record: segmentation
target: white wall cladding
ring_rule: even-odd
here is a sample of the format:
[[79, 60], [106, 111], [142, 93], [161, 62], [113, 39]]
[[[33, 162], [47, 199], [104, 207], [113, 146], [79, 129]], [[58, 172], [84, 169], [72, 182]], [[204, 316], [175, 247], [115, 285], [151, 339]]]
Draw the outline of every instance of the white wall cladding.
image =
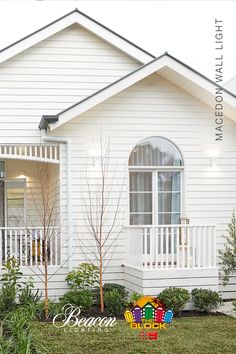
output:
[[141, 65], [121, 51], [77, 25], [73, 25], [41, 42], [29, 49], [13, 57], [0, 65], [0, 133], [1, 143], [9, 143], [9, 139], [15, 143], [34, 142], [40, 134], [37, 128], [42, 114], [54, 114], [68, 107], [83, 98], [91, 94], [135, 69]]
[[[172, 140], [182, 151], [185, 163], [185, 212], [191, 223], [202, 225], [213, 224], [217, 225], [217, 249], [222, 248], [224, 241], [222, 236], [230, 219], [235, 206], [236, 190], [236, 167], [235, 163], [236, 141], [236, 124], [226, 118], [224, 122], [224, 141], [219, 143], [214, 147], [214, 111], [176, 86], [155, 74], [142, 81], [57, 129], [52, 135], [67, 136], [72, 139], [72, 173], [73, 207], [75, 211], [74, 220], [77, 224], [77, 237], [88, 237], [86, 228], [83, 220], [81, 191], [83, 187], [82, 176], [88, 162], [89, 151], [99, 144], [101, 128], [104, 135], [110, 136], [111, 142], [111, 170], [117, 174], [116, 184], [117, 192], [121, 187], [125, 170], [125, 179], [127, 176], [127, 165], [129, 153], [138, 141], [149, 136], [162, 136]], [[125, 246], [125, 234], [120, 237], [119, 246], [114, 253], [109, 269], [109, 279], [115, 280], [122, 279], [122, 270], [120, 266], [124, 258]], [[217, 171], [210, 170], [211, 162], [207, 151], [213, 147], [219, 150], [219, 156], [217, 160]], [[225, 297], [231, 298], [236, 288], [235, 279], [232, 279], [231, 284], [226, 288], [222, 288]], [[78, 247], [74, 256], [74, 264], [83, 259], [83, 255]], [[122, 203], [127, 213], [128, 199], [125, 191]], [[204, 284], [199, 283], [199, 287], [207, 284], [204, 279]]]

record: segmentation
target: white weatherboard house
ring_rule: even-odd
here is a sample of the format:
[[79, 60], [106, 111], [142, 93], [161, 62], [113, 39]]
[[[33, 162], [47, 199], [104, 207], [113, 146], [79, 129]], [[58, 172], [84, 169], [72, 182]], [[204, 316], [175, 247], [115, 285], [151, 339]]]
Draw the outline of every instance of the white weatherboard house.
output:
[[[86, 260], [92, 240], [87, 225], [88, 218], [83, 202], [89, 199], [85, 181], [85, 171], [89, 172], [90, 189], [97, 186], [96, 168], [99, 160], [101, 135], [109, 137], [109, 172], [113, 177], [113, 189], [106, 209], [105, 228], [113, 221], [117, 203], [120, 207], [115, 221], [123, 230], [105, 256], [110, 260], [104, 274], [105, 281], [115, 282], [125, 285], [127, 289], [152, 295], [169, 286], [180, 286], [190, 290], [197, 287], [223, 291], [224, 298], [234, 298], [236, 289], [235, 276], [227, 287], [222, 287], [218, 264], [218, 250], [223, 248], [227, 225], [230, 221], [236, 200], [236, 96], [226, 89], [222, 89], [224, 101], [223, 141], [215, 141], [215, 83], [167, 53], [157, 58], [79, 11], [76, 10], [0, 51], [0, 217], [0, 258], [1, 266], [9, 256], [16, 256], [25, 275], [34, 275], [37, 286], [44, 288], [36, 274], [40, 272], [44, 261], [41, 255], [43, 225], [34, 201], [40, 200], [38, 170], [42, 165], [48, 172], [47, 183], [58, 182], [57, 206], [60, 210], [62, 225], [52, 227], [55, 236], [48, 246], [49, 260], [50, 288], [50, 297], [60, 297], [67, 289], [65, 277], [69, 270]], [[96, 197], [91, 203], [96, 210]]]

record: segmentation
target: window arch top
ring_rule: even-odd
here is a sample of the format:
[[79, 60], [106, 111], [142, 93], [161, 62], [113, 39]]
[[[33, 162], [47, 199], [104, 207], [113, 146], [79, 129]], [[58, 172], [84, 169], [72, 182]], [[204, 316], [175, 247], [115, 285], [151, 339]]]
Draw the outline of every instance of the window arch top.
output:
[[145, 139], [138, 143], [132, 151], [129, 158], [129, 166], [183, 166], [183, 159], [179, 150], [172, 142], [165, 138], [159, 137], [151, 137]]

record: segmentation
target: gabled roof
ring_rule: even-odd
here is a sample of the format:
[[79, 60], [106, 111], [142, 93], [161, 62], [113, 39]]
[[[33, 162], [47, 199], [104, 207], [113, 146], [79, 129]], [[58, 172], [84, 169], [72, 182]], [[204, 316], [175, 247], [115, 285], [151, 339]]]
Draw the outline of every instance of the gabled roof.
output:
[[42, 129], [46, 128], [49, 123], [55, 123], [51, 125], [51, 130], [52, 130], [67, 122], [85, 112], [143, 79], [154, 73], [157, 73], [171, 82], [180, 87], [211, 107], [215, 107], [215, 94], [216, 88], [220, 88], [224, 93], [224, 114], [232, 119], [236, 121], [236, 95], [235, 95], [226, 89], [216, 84], [208, 78], [201, 74], [197, 71], [165, 52], [164, 54], [144, 65], [120, 79], [89, 96], [55, 115], [51, 116], [43, 116], [40, 123], [39, 128]]
[[76, 23], [105, 40], [129, 55], [133, 57], [142, 63], [148, 62], [154, 58], [154, 56], [141, 48], [100, 23], [77, 9], [76, 9], [71, 12], [54, 21], [47, 25], [32, 33], [12, 44], [0, 50], [0, 63], [27, 49], [45, 39], [70, 26]]

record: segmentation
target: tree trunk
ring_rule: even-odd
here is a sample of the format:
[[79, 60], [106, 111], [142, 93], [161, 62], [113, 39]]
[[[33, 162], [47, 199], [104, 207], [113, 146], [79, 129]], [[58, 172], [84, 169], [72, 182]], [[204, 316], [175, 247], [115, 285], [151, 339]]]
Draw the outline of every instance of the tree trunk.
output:
[[100, 310], [102, 314], [104, 311], [104, 304], [103, 287], [103, 271], [102, 273], [103, 267], [103, 262], [101, 249], [100, 248], [100, 252], [99, 267], [99, 271], [100, 277], [99, 275], [100, 291]]
[[47, 249], [46, 240], [44, 240], [43, 250], [44, 260], [44, 295], [45, 299], [44, 300], [44, 304], [45, 318], [47, 321], [48, 317], [48, 308], [49, 304], [48, 295], [48, 266], [47, 253]]

